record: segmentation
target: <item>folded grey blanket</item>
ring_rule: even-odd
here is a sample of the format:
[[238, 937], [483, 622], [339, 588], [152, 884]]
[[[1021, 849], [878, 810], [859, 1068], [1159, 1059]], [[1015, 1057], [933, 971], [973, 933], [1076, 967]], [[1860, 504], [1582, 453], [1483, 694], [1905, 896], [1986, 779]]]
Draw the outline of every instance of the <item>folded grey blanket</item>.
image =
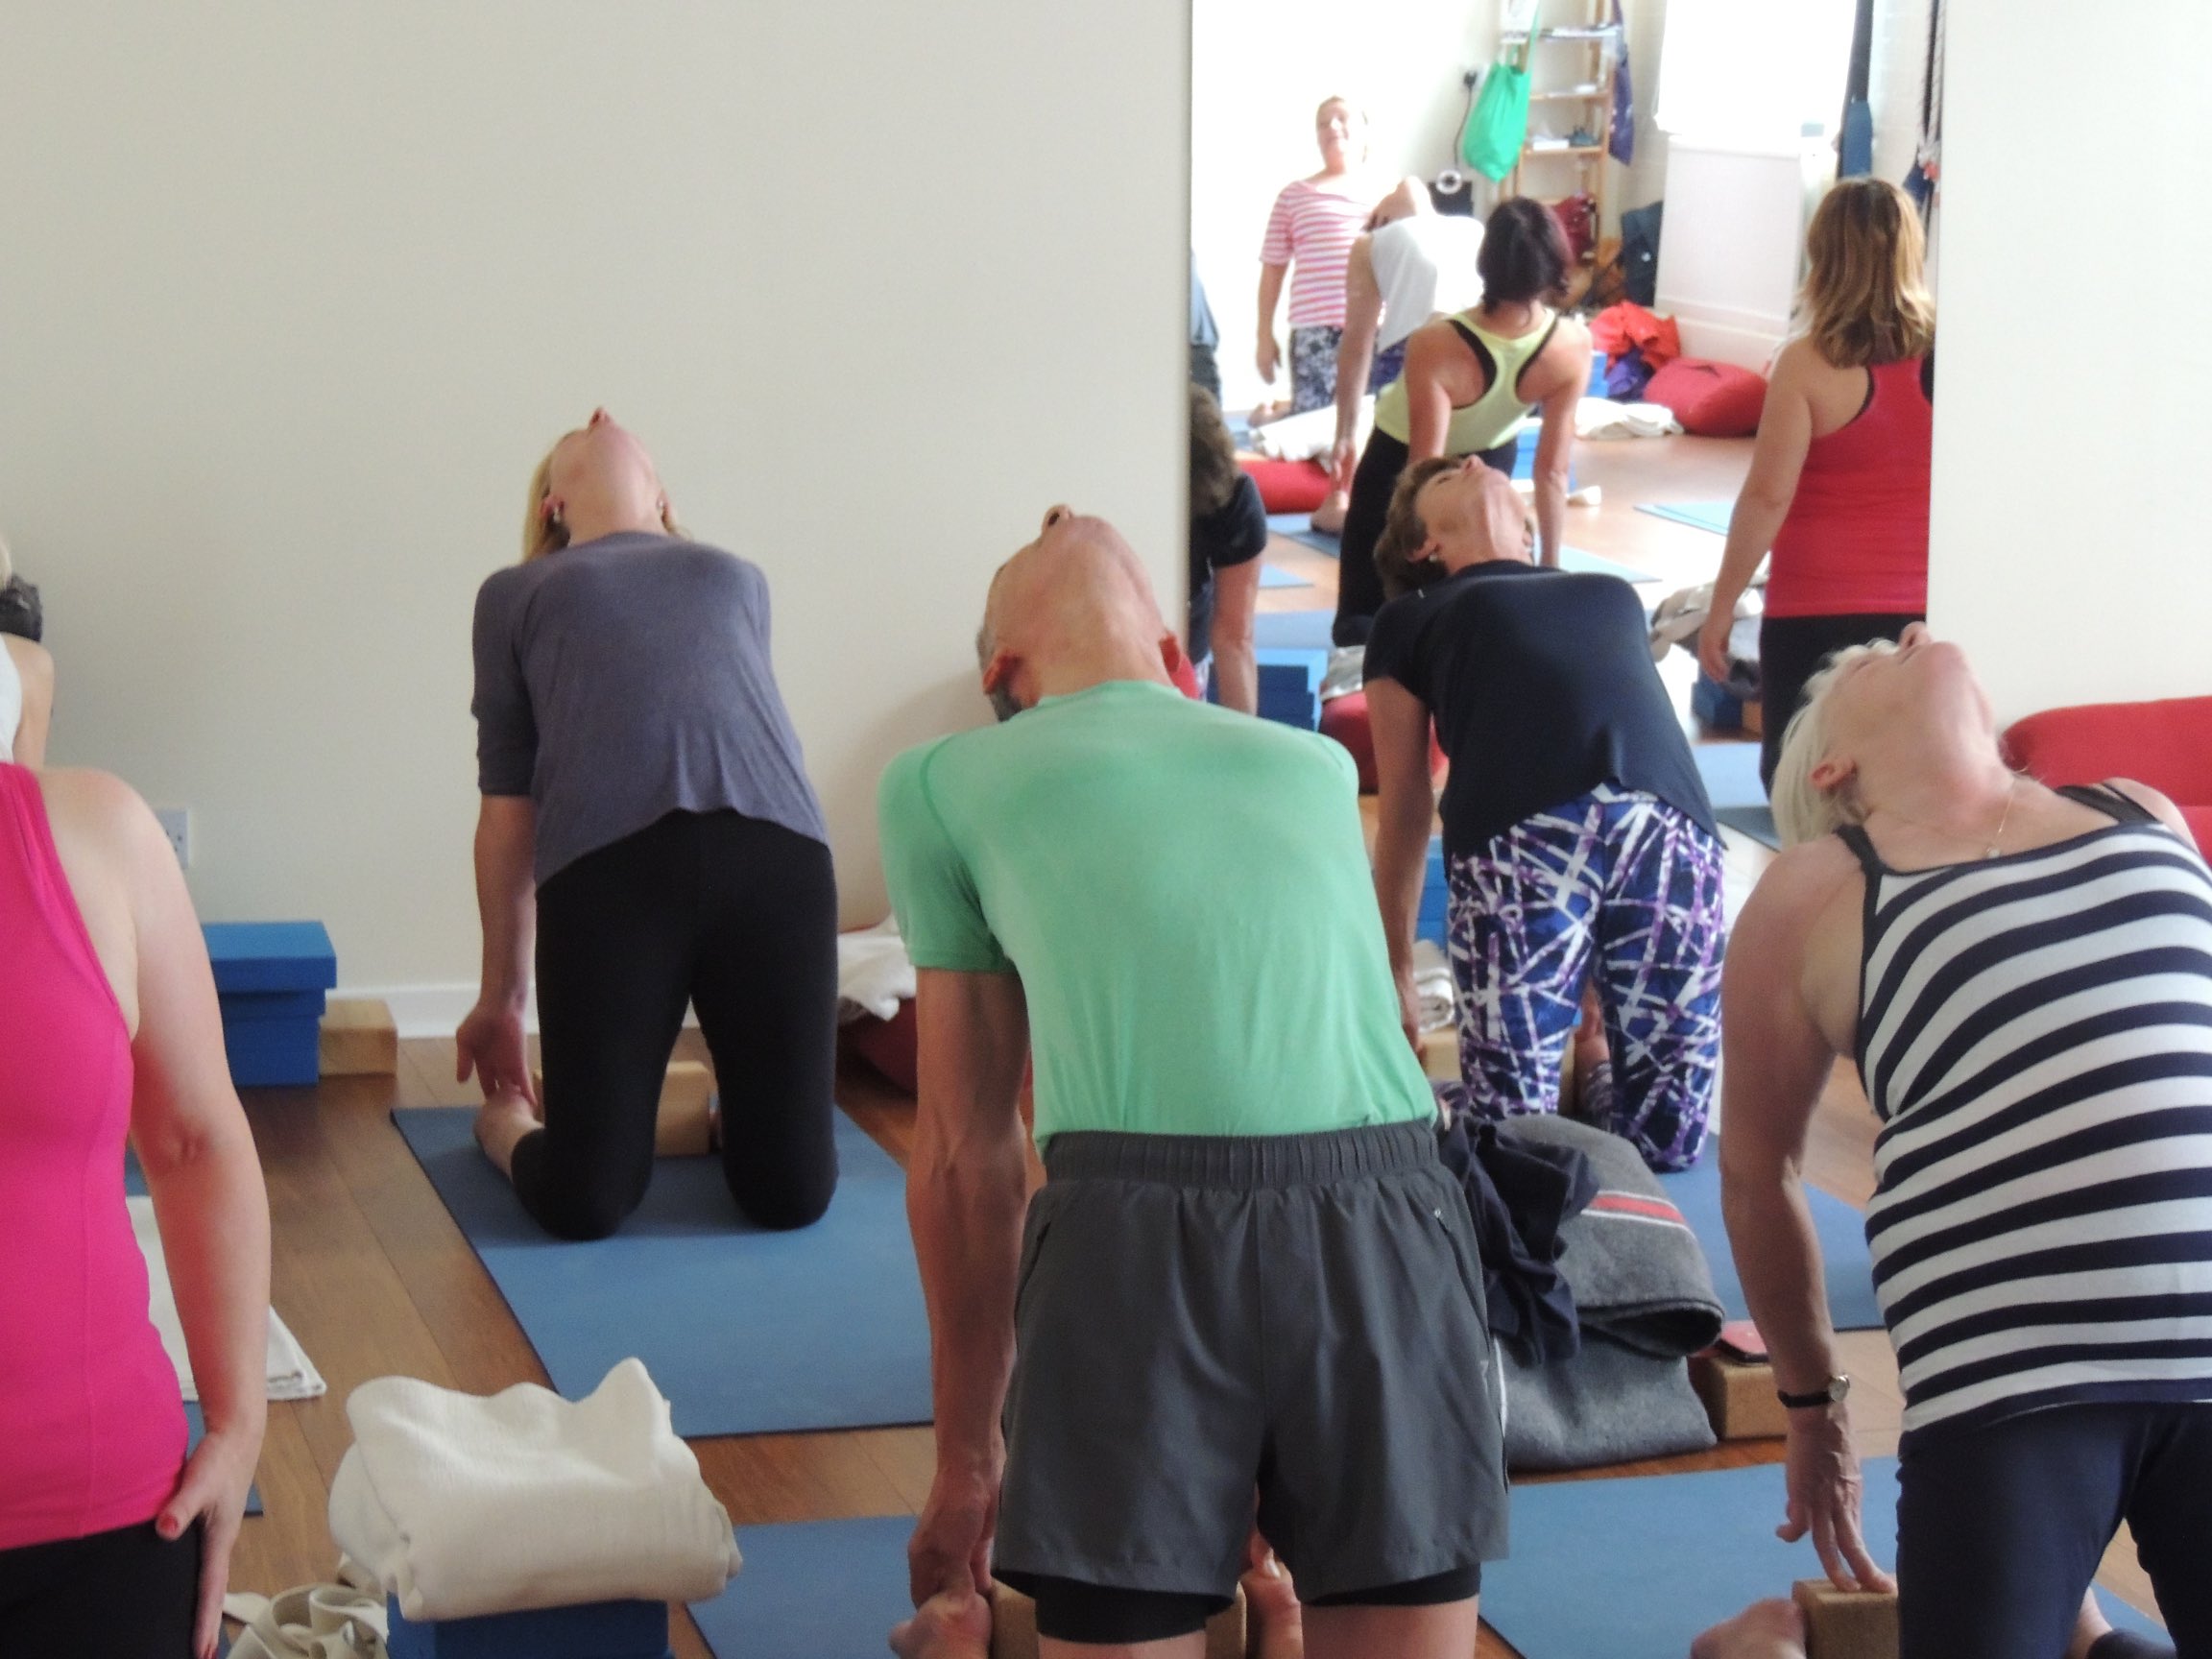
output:
[[1688, 1379], [1686, 1357], [1716, 1340], [1724, 1317], [1701, 1248], [1663, 1189], [1628, 1142], [1599, 1129], [1551, 1116], [1517, 1118], [1501, 1126], [1500, 1136], [1572, 1147], [1591, 1159], [1599, 1179], [1599, 1198], [1563, 1227], [1560, 1266], [1575, 1298], [1584, 1340], [1579, 1355], [1539, 1367], [1506, 1351], [1506, 1454], [1510, 1468], [1556, 1471], [1706, 1449], [1715, 1443], [1709, 1421]]

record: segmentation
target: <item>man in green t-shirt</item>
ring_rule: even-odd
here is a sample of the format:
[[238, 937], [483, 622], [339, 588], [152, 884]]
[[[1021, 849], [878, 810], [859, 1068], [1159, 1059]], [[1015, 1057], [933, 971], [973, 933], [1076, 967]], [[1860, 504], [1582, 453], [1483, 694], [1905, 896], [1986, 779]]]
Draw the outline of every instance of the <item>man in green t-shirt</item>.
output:
[[[1499, 1412], [1472, 1221], [1435, 1149], [1433, 1098], [1403, 1033], [1364, 854], [1350, 757], [1328, 740], [1185, 700], [1166, 672], [1177, 648], [1141, 565], [1111, 526], [1057, 508], [992, 583], [980, 648], [983, 687], [1011, 718], [902, 754], [883, 776], [878, 808], [891, 895], [919, 974], [920, 1099], [908, 1203], [932, 1326], [937, 1475], [909, 1552], [915, 1602], [989, 1571], [1033, 1596], [1047, 1643], [1197, 1645], [1204, 1620], [1231, 1598], [1253, 1516], [1296, 1577], [1314, 1659], [1372, 1652], [1461, 1659], [1474, 1646], [1480, 1563], [1503, 1553], [1504, 1500]], [[1037, 1139], [1049, 1178], [1023, 1216], [1022, 1069], [1034, 1051]]]

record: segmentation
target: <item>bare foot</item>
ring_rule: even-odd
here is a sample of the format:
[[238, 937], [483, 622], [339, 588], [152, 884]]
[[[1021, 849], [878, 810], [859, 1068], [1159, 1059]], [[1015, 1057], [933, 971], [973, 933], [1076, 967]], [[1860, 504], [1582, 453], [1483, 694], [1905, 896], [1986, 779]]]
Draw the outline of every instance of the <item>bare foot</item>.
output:
[[1348, 510], [1348, 498], [1344, 492], [1333, 489], [1312, 515], [1310, 523], [1313, 530], [1328, 534], [1340, 534], [1346, 521]]
[[2103, 1614], [2093, 1589], [2085, 1593], [2075, 1630], [2065, 1653], [2065, 1659], [2085, 1659], [2096, 1643], [2114, 1628]]
[[889, 1637], [890, 1649], [901, 1659], [987, 1659], [993, 1624], [990, 1604], [972, 1588], [944, 1591], [926, 1600], [912, 1618], [895, 1626]]
[[1259, 1562], [1242, 1575], [1240, 1582], [1252, 1626], [1250, 1652], [1258, 1659], [1301, 1659], [1304, 1654], [1302, 1610], [1291, 1577], [1271, 1551], [1265, 1551]]
[[507, 1091], [488, 1096], [479, 1109], [473, 1127], [477, 1142], [494, 1166], [510, 1178], [514, 1146], [522, 1139], [541, 1126], [537, 1111], [519, 1092]]
[[1775, 1599], [1756, 1602], [1726, 1622], [1700, 1634], [1693, 1642], [1690, 1659], [1806, 1659], [1806, 1636], [1802, 1614], [1792, 1599]]

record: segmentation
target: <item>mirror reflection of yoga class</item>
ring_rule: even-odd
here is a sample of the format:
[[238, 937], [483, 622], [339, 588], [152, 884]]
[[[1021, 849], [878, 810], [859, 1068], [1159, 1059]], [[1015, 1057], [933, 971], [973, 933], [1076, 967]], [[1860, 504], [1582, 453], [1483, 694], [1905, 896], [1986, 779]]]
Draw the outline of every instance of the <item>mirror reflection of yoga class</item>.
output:
[[[2212, 220], [2170, 196], [2203, 103], [2187, 0], [2131, 0], [2123, 74], [2092, 73], [2076, 0], [1123, 0], [1115, 7], [632, 3], [0, 6], [0, 1659], [2212, 1659], [2212, 756], [2201, 501], [2203, 346], [2107, 350], [2095, 303], [2155, 213], [2176, 270], [2212, 268]], [[1936, 245], [1943, 246], [1944, 404], [1936, 404]]]

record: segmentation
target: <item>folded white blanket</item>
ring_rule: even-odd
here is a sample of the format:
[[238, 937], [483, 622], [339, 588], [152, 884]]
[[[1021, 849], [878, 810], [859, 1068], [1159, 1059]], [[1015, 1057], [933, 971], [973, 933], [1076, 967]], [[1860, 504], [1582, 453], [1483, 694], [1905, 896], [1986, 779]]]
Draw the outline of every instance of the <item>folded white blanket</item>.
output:
[[331, 1483], [328, 1519], [335, 1543], [381, 1584], [409, 1619], [448, 1619], [617, 1599], [693, 1600], [716, 1596], [741, 1564], [727, 1513], [707, 1488], [692, 1452], [672, 1433], [670, 1408], [637, 1358], [620, 1361], [589, 1398], [573, 1404], [536, 1384], [519, 1384], [485, 1399], [397, 1377], [375, 1379], [354, 1389], [346, 1407], [355, 1438]]
[[[1336, 416], [1334, 404], [1283, 418], [1254, 429], [1251, 446], [1265, 458], [1286, 461], [1319, 460], [1326, 464], [1334, 442]], [[1355, 433], [1356, 448], [1363, 450], [1372, 423], [1374, 399], [1369, 396], [1362, 400]]]
[[[187, 1402], [199, 1399], [151, 1198], [133, 1195], [127, 1199], [133, 1230], [148, 1267], [151, 1319], [177, 1372], [183, 1397]], [[274, 1401], [303, 1400], [323, 1395], [327, 1384], [295, 1337], [272, 1308], [269, 1318], [265, 1362], [266, 1397]]]
[[1578, 402], [1576, 418], [1577, 437], [1592, 440], [1606, 440], [1655, 437], [1681, 433], [1684, 429], [1670, 408], [1653, 403], [1637, 401], [1625, 402], [1587, 396]]
[[837, 936], [840, 1010], [842, 1020], [857, 1019], [863, 1013], [887, 1021], [898, 1015], [900, 1001], [916, 996], [917, 974], [900, 934], [895, 918], [887, 918], [874, 927]]

